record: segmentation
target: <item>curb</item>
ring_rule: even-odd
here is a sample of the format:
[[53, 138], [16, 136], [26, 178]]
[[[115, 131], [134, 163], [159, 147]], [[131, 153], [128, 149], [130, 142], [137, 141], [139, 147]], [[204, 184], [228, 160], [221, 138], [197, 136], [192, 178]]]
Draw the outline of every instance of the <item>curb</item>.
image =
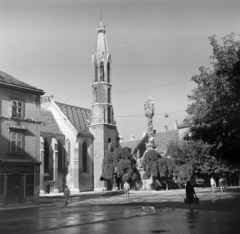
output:
[[[71, 198], [82, 197], [86, 197], [90, 198], [104, 196], [114, 196], [124, 194], [124, 191], [120, 190], [121, 191], [112, 191], [100, 192], [86, 193], [88, 192], [84, 193], [85, 192], [74, 194], [72, 194], [68, 197]], [[51, 199], [61, 199], [65, 196], [62, 194], [52, 194], [50, 195], [40, 195], [40, 200]]]

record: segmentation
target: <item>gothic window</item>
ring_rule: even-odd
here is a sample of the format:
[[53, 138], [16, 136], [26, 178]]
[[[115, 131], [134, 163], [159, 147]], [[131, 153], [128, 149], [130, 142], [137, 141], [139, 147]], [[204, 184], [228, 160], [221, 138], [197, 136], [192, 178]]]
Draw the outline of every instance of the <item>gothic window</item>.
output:
[[49, 161], [50, 159], [49, 144], [45, 139], [44, 142], [44, 174], [49, 173], [49, 169], [50, 163]]
[[108, 103], [111, 103], [111, 95], [110, 88], [108, 88]]
[[68, 165], [70, 162], [70, 154], [71, 152], [70, 151], [71, 147], [69, 139], [67, 139], [65, 143], [66, 147], [66, 158]]
[[101, 62], [100, 67], [100, 81], [104, 81], [104, 64], [105, 63]]
[[98, 68], [96, 64], [95, 66], [95, 82], [97, 82], [98, 78]]
[[81, 168], [83, 168], [83, 172], [87, 172], [88, 166], [87, 161], [88, 155], [87, 150], [87, 146], [86, 142], [83, 142], [82, 147], [82, 163], [83, 167]]
[[111, 107], [109, 105], [108, 110], [108, 123], [111, 123]]
[[107, 73], [108, 83], [110, 83], [110, 63], [108, 61], [107, 68]]
[[98, 101], [98, 93], [97, 86], [94, 90], [94, 103], [97, 103]]

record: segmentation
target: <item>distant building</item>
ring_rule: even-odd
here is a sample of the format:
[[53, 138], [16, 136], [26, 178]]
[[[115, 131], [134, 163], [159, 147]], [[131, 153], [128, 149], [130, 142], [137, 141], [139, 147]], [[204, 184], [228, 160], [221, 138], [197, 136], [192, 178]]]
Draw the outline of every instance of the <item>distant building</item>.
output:
[[44, 94], [44, 91], [33, 86], [27, 84], [5, 73], [0, 71], [0, 207], [19, 206], [39, 206], [40, 175], [40, 122], [39, 116], [40, 106], [40, 96]]
[[[156, 148], [160, 153], [164, 155], [166, 152], [168, 144], [171, 140], [177, 140], [181, 139], [188, 133], [191, 126], [191, 124], [186, 121], [181, 124], [177, 124], [177, 122], [174, 123], [174, 129], [169, 131], [167, 126], [163, 126], [163, 131], [161, 132], [157, 132], [157, 134], [155, 129], [155, 131], [154, 140]], [[122, 148], [123, 147], [127, 147], [132, 149], [131, 153], [139, 156], [137, 157], [142, 157], [146, 149], [146, 145], [145, 144], [148, 140], [148, 135], [144, 131], [145, 135], [140, 139], [125, 141], [120, 142]], [[186, 119], [190, 118], [189, 115]]]

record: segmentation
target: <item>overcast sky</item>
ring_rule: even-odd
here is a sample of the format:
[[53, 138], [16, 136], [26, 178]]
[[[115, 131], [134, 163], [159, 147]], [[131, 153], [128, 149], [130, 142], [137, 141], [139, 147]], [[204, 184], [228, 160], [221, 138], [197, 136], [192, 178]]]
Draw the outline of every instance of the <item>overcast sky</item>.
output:
[[[141, 139], [143, 131], [147, 131], [147, 120], [144, 114], [143, 101], [149, 96], [153, 97], [156, 108], [153, 124], [157, 132], [162, 131], [165, 124], [169, 130], [173, 130], [173, 124], [176, 119], [180, 124], [186, 115], [185, 111], [189, 103], [187, 96], [196, 85], [191, 80], [191, 76], [199, 74], [199, 66], [211, 67], [209, 58], [213, 51], [209, 44], [208, 37], [215, 34], [219, 40], [224, 36], [232, 32], [240, 34], [240, 0], [104, 0], [0, 0], [0, 69], [14, 77], [45, 91], [47, 95], [55, 95], [53, 100], [90, 109], [92, 105], [92, 82], [94, 73], [91, 63], [91, 57], [94, 52], [97, 36], [96, 31], [101, 11], [103, 15], [103, 23], [106, 27], [108, 46], [112, 56], [113, 96], [113, 104], [115, 117], [120, 135], [127, 141], [132, 134]], [[169, 118], [164, 118], [164, 113], [168, 113]]]

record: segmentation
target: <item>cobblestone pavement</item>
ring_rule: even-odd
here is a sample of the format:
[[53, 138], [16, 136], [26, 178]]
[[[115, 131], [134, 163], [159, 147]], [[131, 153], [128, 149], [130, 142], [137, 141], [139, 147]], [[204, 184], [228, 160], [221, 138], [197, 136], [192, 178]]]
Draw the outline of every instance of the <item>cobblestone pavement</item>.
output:
[[195, 189], [197, 194], [200, 199], [200, 203], [193, 212], [189, 210], [188, 206], [183, 202], [185, 195], [185, 190], [174, 190], [154, 192], [148, 191], [130, 191], [130, 200], [125, 200], [124, 195], [105, 197], [87, 198], [75, 197], [66, 204], [63, 199], [44, 199], [39, 209], [11, 210], [0, 212], [0, 234], [26, 233], [55, 234], [104, 233], [112, 233], [116, 234], [121, 233], [201, 233], [240, 233], [240, 224], [239, 220], [240, 210], [240, 187], [228, 188], [224, 193], [217, 189], [213, 191], [209, 188], [199, 188]]

